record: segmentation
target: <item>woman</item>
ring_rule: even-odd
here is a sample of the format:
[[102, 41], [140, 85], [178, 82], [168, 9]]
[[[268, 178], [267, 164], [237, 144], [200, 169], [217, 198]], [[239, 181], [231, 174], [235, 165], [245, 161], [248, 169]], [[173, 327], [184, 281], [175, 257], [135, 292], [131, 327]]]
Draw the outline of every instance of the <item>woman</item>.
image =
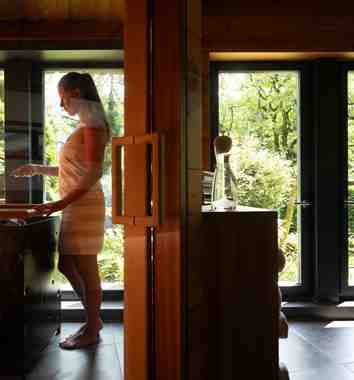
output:
[[109, 139], [109, 127], [102, 104], [95, 85], [90, 75], [73, 72], [69, 72], [60, 79], [58, 86], [61, 107], [71, 116], [78, 115], [80, 120], [75, 129], [63, 146], [60, 152], [58, 168], [41, 165], [25, 165], [15, 170], [13, 174], [17, 176], [44, 175], [59, 176], [59, 186], [60, 200], [43, 204], [36, 207], [38, 213], [42, 215], [49, 215], [54, 212], [63, 210], [62, 214], [59, 241], [59, 256], [58, 269], [65, 275], [80, 298], [85, 309], [87, 317], [86, 322], [75, 334], [69, 336], [59, 344], [62, 349], [74, 349], [98, 343], [99, 339], [99, 332], [102, 327], [102, 321], [99, 314], [102, 296], [97, 260], [97, 255], [101, 251], [103, 242], [105, 210], [104, 197], [100, 181], [104, 157], [105, 148]]

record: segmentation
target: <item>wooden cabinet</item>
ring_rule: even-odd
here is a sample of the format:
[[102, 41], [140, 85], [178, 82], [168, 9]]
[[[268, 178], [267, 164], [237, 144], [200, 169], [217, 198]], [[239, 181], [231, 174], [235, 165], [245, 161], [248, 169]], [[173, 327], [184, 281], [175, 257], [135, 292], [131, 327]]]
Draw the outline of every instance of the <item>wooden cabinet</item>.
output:
[[235, 212], [202, 212], [203, 248], [198, 259], [193, 259], [195, 252], [190, 252], [189, 270], [193, 275], [194, 283], [189, 285], [190, 306], [189, 311], [189, 335], [191, 372], [196, 375], [190, 378], [230, 380], [240, 378], [241, 374], [248, 379], [278, 379], [278, 335], [277, 282], [277, 213], [273, 211], [241, 207]]
[[[2, 262], [1, 275], [1, 326], [0, 335], [6, 358], [7, 373], [17, 374], [27, 370], [34, 364], [40, 353], [47, 344], [52, 336], [60, 327], [60, 294], [58, 286], [52, 279], [57, 257], [58, 217], [44, 217], [31, 218], [22, 223], [14, 219], [0, 221], [0, 257]], [[3, 365], [1, 370], [6, 370]], [[22, 333], [22, 323], [24, 329]]]

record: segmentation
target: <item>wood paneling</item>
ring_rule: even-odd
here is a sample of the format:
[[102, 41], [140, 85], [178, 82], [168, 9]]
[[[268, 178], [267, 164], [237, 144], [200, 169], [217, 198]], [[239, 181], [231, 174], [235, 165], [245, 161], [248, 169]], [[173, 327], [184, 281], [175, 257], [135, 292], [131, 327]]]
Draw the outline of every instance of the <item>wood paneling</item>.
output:
[[209, 274], [208, 281], [205, 281], [205, 289], [209, 295], [209, 308], [214, 314], [208, 317], [210, 322], [207, 330], [204, 326], [204, 333], [208, 335], [208, 342], [214, 358], [209, 364], [210, 368], [216, 369], [215, 379], [225, 380], [239, 378], [239, 373], [247, 373], [247, 379], [277, 379], [278, 367], [278, 313], [277, 278], [277, 213], [273, 211], [260, 211], [254, 210], [227, 212], [206, 212], [203, 217], [205, 223], [203, 232], [208, 246], [204, 255], [203, 262], [205, 274]]
[[125, 0], [15, 0], [11, 1], [7, 0], [2, 0], [0, 11], [0, 20], [9, 20], [13, 21], [17, 20], [23, 22], [30, 22], [58, 20], [66, 20], [75, 21], [79, 20], [116, 21], [122, 23], [125, 17]]
[[152, 56], [153, 60], [152, 87], [153, 99], [152, 109], [153, 113], [153, 131], [165, 133], [165, 144], [164, 171], [162, 179], [162, 186], [164, 194], [164, 216], [162, 224], [156, 231], [154, 264], [155, 262], [155, 363], [156, 371], [154, 380], [180, 380], [182, 375], [182, 307], [182, 242], [181, 201], [183, 192], [181, 174], [182, 156], [181, 149], [181, 135], [183, 119], [182, 106], [184, 98], [183, 84], [183, 47], [184, 43], [182, 22], [185, 15], [184, 2], [179, 0], [172, 0], [168, 2], [161, 0], [152, 1], [154, 11], [153, 22]]
[[188, 186], [186, 231], [187, 237], [186, 249], [183, 253], [185, 257], [185, 265], [183, 269], [186, 273], [187, 295], [186, 303], [187, 335], [187, 351], [188, 379], [199, 380], [216, 380], [215, 363], [215, 358], [213, 350], [215, 340], [210, 339], [210, 328], [215, 311], [210, 306], [210, 299], [214, 299], [206, 287], [212, 273], [208, 273], [210, 260], [206, 260], [212, 253], [204, 243], [206, 239], [203, 234], [201, 208], [201, 180], [202, 158], [202, 111], [203, 105], [202, 92], [203, 76], [202, 25], [202, 16], [201, 1], [189, 0], [187, 4], [187, 33], [186, 37], [187, 51], [187, 111], [186, 115], [187, 161], [188, 175], [187, 180]]
[[[126, 226], [124, 244], [124, 282], [125, 286], [124, 295], [125, 310], [124, 315], [124, 379], [129, 380], [147, 380], [149, 375], [149, 361], [152, 350], [150, 320], [151, 291], [149, 262], [150, 258], [150, 236], [147, 228], [135, 226]], [[127, 7], [127, 13], [132, 21], [126, 25], [124, 30], [125, 64], [124, 72], [125, 90], [124, 135], [129, 136], [146, 134], [149, 130], [148, 120], [149, 116], [148, 111], [149, 94], [148, 90], [149, 80], [148, 76], [149, 58], [148, 33], [149, 28], [148, 9], [148, 0], [129, 0]], [[127, 215], [139, 215], [144, 212], [147, 197], [146, 180], [146, 168], [140, 163], [144, 162], [145, 148], [137, 146], [132, 146], [124, 152], [124, 181], [125, 185], [124, 200], [124, 207]]]
[[52, 21], [25, 23], [15, 23], [6, 21], [8, 22], [0, 22], [0, 40], [13, 41], [19, 43], [22, 41], [76, 41], [112, 41], [116, 40], [119, 49], [118, 42], [122, 35], [122, 26], [116, 22], [101, 22], [83, 21], [74, 23], [70, 21]]
[[229, 13], [218, 15], [206, 15], [203, 22], [204, 34], [204, 47], [211, 51], [354, 51], [354, 15], [339, 16], [295, 15], [289, 12], [282, 15], [257, 15], [256, 9], [254, 13], [237, 15], [229, 5]]
[[325, 2], [321, 0], [311, 0], [311, 3], [307, 0], [297, 0], [296, 2], [288, 0], [282, 1], [252, 0], [238, 0], [234, 1], [226, 0], [220, 0], [216, 2], [215, 0], [203, 0], [203, 14], [213, 16], [226, 15], [230, 17], [235, 17], [248, 15], [259, 16], [287, 16], [291, 15], [296, 16], [311, 16], [313, 17], [321, 15], [348, 15], [353, 14], [353, 3], [349, 2], [341, 2], [338, 4], [331, 2]]

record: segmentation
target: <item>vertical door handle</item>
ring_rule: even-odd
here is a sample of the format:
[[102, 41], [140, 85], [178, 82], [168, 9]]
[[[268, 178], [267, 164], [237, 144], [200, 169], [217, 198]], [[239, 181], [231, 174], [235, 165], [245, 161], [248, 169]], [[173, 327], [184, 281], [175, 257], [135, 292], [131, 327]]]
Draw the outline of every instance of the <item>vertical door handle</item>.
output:
[[[147, 226], [152, 226], [157, 227], [160, 223], [160, 139], [160, 135], [155, 133], [137, 136], [114, 137], [112, 140], [112, 223], [117, 224]], [[123, 204], [123, 197], [124, 191], [122, 167], [122, 147], [130, 145], [137, 145], [140, 144], [147, 144], [152, 146], [152, 158], [151, 162], [152, 170], [152, 178], [151, 183], [152, 187], [151, 196], [151, 203], [152, 215], [148, 215], [146, 209], [144, 216], [129, 215], [125, 214]], [[146, 162], [141, 164], [146, 165]]]

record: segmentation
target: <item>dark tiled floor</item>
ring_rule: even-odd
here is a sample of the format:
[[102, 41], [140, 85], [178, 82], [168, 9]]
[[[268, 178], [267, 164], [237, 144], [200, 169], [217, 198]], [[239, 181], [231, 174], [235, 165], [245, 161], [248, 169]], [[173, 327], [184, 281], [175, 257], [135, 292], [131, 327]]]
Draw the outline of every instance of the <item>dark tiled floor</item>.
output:
[[289, 321], [290, 326], [288, 339], [279, 339], [279, 351], [280, 361], [285, 363], [290, 373], [290, 380], [354, 380], [354, 321], [337, 321], [319, 322]]
[[25, 378], [27, 380], [121, 380], [123, 371], [123, 325], [115, 322], [109, 323], [106, 322], [101, 332], [101, 341], [98, 345], [79, 350], [63, 350], [58, 345], [59, 341], [64, 337], [74, 332], [80, 327], [81, 323], [62, 323], [62, 327], [61, 334], [53, 337], [49, 346], [47, 346], [40, 360], [37, 364]]
[[[354, 321], [324, 322], [289, 321], [290, 326], [288, 339], [279, 339], [280, 360], [286, 364], [290, 373], [290, 380], [354, 380]], [[46, 349], [42, 359], [26, 378], [28, 380], [121, 380], [123, 367], [123, 325], [113, 322], [105, 324], [101, 333], [102, 341], [98, 346], [81, 350], [67, 351], [59, 348], [58, 343], [63, 337], [77, 330], [79, 323], [63, 323], [61, 335], [53, 338], [51, 343]]]

